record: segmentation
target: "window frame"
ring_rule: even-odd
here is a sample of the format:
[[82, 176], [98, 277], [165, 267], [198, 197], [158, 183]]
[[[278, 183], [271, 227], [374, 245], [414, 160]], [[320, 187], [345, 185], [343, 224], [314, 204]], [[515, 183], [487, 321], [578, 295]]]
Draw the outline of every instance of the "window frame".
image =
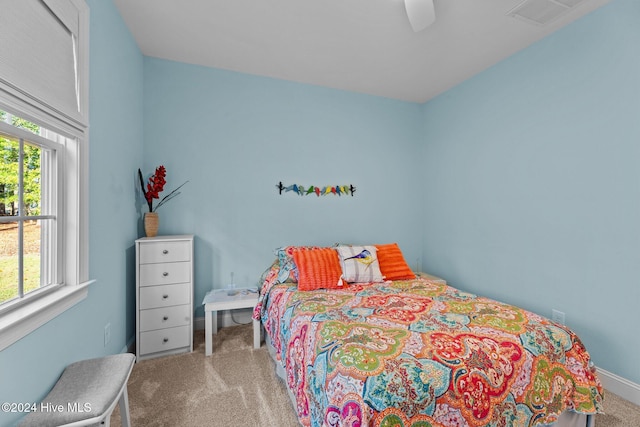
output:
[[69, 0], [78, 11], [79, 27], [77, 40], [78, 56], [77, 71], [79, 110], [79, 120], [53, 107], [22, 90], [0, 80], [0, 109], [35, 123], [68, 139], [61, 151], [64, 165], [58, 177], [63, 180], [63, 203], [60, 208], [63, 213], [63, 236], [59, 236], [58, 248], [60, 252], [63, 283], [46, 292], [40, 292], [36, 297], [27, 299], [9, 310], [1, 310], [0, 315], [0, 351], [6, 348], [86, 298], [88, 294], [88, 286], [95, 281], [89, 279], [89, 199], [88, 195], [89, 165], [88, 105], [89, 75], [89, 9], [84, 0]]

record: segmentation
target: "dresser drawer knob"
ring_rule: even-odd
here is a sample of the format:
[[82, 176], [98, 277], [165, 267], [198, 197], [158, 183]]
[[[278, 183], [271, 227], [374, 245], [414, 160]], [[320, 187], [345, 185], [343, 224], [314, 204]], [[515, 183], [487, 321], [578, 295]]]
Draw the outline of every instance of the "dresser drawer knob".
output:
[[167, 343], [169, 340], [169, 338], [164, 338], [163, 341], [163, 343]]
[[163, 272], [163, 277], [166, 277], [170, 274], [168, 272]]
[[164, 249], [162, 253], [165, 255], [169, 253], [170, 252], [166, 249]]
[[164, 316], [163, 319], [165, 321], [169, 320], [168, 319], [168, 316]]
[[167, 294], [165, 294], [161, 297], [165, 300], [169, 298], [169, 295]]

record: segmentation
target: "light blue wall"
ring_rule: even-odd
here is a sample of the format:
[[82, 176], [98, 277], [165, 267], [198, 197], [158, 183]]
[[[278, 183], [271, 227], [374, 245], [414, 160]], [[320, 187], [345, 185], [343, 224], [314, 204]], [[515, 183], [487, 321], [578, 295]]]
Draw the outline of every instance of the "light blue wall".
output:
[[598, 366], [640, 384], [640, 369], [635, 355], [640, 352], [638, 336], [640, 291], [640, 54], [640, 3], [636, 0], [617, 0], [424, 105], [424, 268], [445, 277], [455, 286], [519, 305], [549, 317], [553, 307], [566, 313], [566, 323], [580, 334]]
[[[147, 175], [159, 163], [168, 167], [168, 190], [190, 179], [182, 194], [160, 209], [162, 234], [191, 233], [196, 235], [196, 307], [210, 286], [224, 286], [233, 270], [237, 284], [253, 283], [273, 258], [271, 249], [286, 244], [368, 243], [398, 241], [413, 267], [420, 261], [423, 269], [445, 277], [455, 286], [527, 307], [548, 316], [552, 307], [566, 312], [567, 322], [583, 338], [599, 366], [640, 383], [634, 353], [640, 350], [634, 336], [639, 298], [640, 188], [636, 164], [639, 158], [640, 60], [638, 56], [640, 4], [633, 0], [619, 0], [422, 106], [408, 103], [142, 57], [111, 1], [87, 0], [91, 9], [91, 49], [90, 270], [97, 283], [91, 287], [88, 299], [0, 353], [0, 401], [36, 401], [45, 394], [66, 364], [82, 358], [119, 352], [134, 335], [134, 239], [142, 235], [140, 218], [144, 205], [137, 197], [136, 169], [141, 166]], [[277, 182], [321, 185], [351, 183], [358, 187], [355, 198], [278, 196]], [[112, 326], [112, 343], [103, 347], [103, 327], [109, 321]], [[18, 417], [0, 413], [0, 425], [10, 424]]]
[[[142, 99], [143, 57], [111, 1], [99, 0], [87, 0], [91, 10], [90, 64], [90, 276], [98, 281], [89, 290], [88, 298], [0, 353], [0, 402], [35, 402], [44, 397], [67, 364], [77, 360], [120, 352], [134, 333], [133, 300], [135, 281], [135, 257], [131, 249], [133, 240], [138, 236], [134, 173], [142, 162]], [[11, 425], [19, 418], [19, 414], [0, 413], [0, 426]], [[104, 324], [111, 322], [112, 336], [111, 343], [105, 347], [103, 340]]]
[[[274, 258], [273, 248], [290, 244], [330, 245], [337, 242], [372, 243], [398, 241], [410, 261], [419, 259], [420, 251], [417, 177], [419, 162], [416, 156], [420, 129], [420, 105], [150, 58], [145, 58], [145, 147], [145, 166], [148, 173], [161, 163], [167, 167], [168, 190], [189, 179], [181, 195], [159, 209], [161, 234], [195, 233], [196, 271], [195, 303], [198, 315], [202, 315], [200, 304], [204, 295], [212, 286], [223, 287], [229, 282], [232, 271], [237, 285], [254, 284]], [[279, 195], [276, 186], [281, 180], [284, 184], [319, 185], [353, 184], [358, 188], [354, 197]]]
[[102, 340], [104, 324], [111, 323], [112, 343], [108, 348], [108, 353], [120, 352], [135, 336], [135, 253], [134, 240], [141, 234], [139, 183], [136, 170], [143, 164], [143, 57], [128, 29], [111, 0], [88, 0], [91, 10], [91, 48], [90, 189], [91, 223], [90, 246], [90, 275], [98, 280], [94, 296], [99, 304], [106, 306], [97, 322]]

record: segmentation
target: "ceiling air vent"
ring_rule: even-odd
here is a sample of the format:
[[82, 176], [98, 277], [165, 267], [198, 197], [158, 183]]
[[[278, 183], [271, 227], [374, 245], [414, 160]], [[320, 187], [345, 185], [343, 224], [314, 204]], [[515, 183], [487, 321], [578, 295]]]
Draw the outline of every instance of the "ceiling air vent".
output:
[[507, 13], [506, 15], [539, 25], [545, 25], [555, 20], [578, 4], [584, 0], [526, 0]]

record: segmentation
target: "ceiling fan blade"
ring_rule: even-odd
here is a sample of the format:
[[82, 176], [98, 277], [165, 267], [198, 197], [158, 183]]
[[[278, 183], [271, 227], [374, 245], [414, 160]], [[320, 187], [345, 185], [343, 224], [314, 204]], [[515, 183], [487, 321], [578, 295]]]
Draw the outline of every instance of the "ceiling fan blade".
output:
[[414, 32], [419, 32], [435, 22], [435, 13], [433, 0], [404, 0], [406, 12], [412, 28]]

